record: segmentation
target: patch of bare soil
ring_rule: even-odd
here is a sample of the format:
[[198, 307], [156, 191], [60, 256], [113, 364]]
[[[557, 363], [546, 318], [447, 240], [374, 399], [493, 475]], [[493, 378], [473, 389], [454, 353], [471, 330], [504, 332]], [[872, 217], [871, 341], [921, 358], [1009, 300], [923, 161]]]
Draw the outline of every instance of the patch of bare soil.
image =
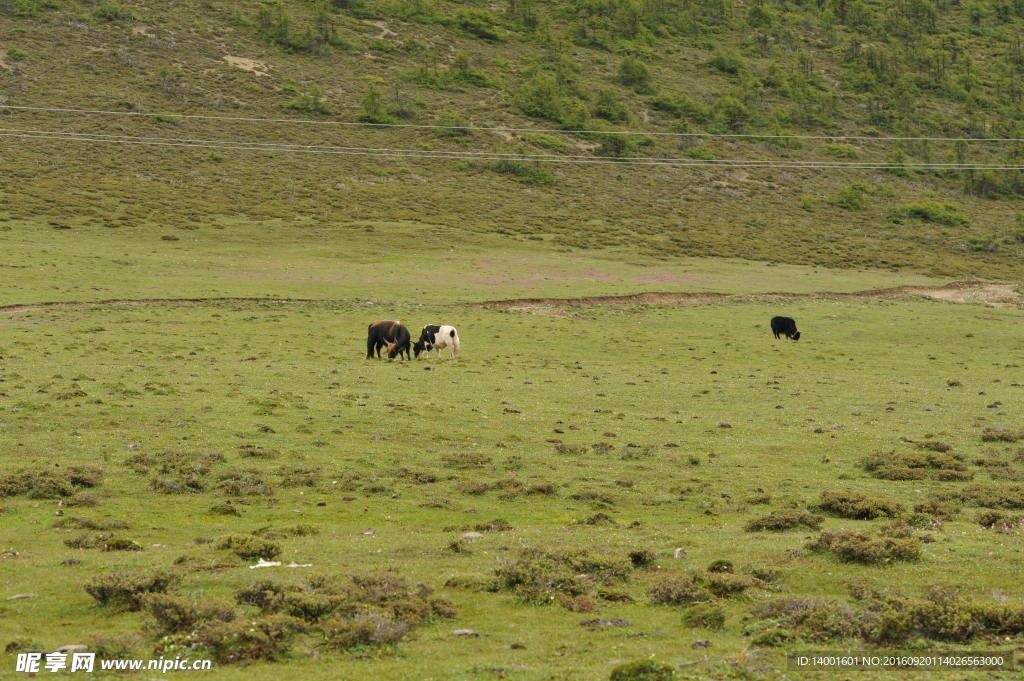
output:
[[223, 58], [226, 62], [235, 67], [255, 74], [258, 76], [266, 76], [267, 65], [263, 62], [247, 58], [228, 55], [224, 55]]

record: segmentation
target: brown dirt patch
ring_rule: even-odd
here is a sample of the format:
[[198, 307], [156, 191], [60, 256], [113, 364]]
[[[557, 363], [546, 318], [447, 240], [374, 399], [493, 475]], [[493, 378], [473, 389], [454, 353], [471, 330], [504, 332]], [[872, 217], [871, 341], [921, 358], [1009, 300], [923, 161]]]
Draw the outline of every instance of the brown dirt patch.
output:
[[258, 76], [266, 76], [267, 65], [263, 62], [247, 58], [228, 55], [224, 55], [223, 60], [235, 67], [255, 74]]

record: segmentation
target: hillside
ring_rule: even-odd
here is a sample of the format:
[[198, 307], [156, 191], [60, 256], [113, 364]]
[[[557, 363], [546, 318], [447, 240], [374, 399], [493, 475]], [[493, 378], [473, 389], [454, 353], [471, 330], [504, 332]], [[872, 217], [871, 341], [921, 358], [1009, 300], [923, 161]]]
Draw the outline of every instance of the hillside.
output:
[[[412, 221], [546, 241], [559, 250], [624, 247], [655, 257], [720, 256], [852, 268], [904, 269], [935, 275], [1019, 279], [1024, 222], [1017, 214], [1023, 179], [1017, 170], [990, 170], [978, 166], [1018, 163], [1022, 145], [981, 139], [1022, 137], [1023, 3], [1009, 1], [785, 2], [586, 0], [497, 4], [399, 1], [137, 3], [4, 0], [0, 3], [0, 100], [10, 106], [118, 112], [122, 115], [4, 109], [0, 217], [8, 228], [122, 229], [153, 235], [221, 227], [228, 221], [280, 221], [325, 232], [363, 222]], [[342, 147], [285, 151], [280, 144]], [[947, 141], [898, 140], [910, 137], [944, 137]], [[84, 141], [67, 135], [108, 135]]]

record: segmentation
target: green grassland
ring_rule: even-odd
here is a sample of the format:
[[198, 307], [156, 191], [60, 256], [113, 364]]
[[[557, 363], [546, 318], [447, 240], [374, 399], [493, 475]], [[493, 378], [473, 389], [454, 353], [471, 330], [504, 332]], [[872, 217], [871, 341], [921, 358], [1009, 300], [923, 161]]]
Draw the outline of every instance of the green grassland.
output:
[[[549, 241], [563, 250], [621, 248], [660, 257], [713, 256], [849, 268], [881, 267], [940, 275], [1020, 278], [1019, 171], [972, 170], [972, 163], [1016, 163], [1020, 144], [975, 141], [979, 138], [1021, 137], [1021, 8], [1012, 2], [766, 2], [748, 6], [720, 0], [513, 3], [391, 2], [205, 2], [182, 4], [9, 0], [0, 9], [0, 94], [8, 105], [149, 114], [142, 116], [4, 110], [5, 131], [36, 130], [213, 142], [187, 148], [3, 137], [0, 218], [15, 226], [41, 218], [63, 226], [129, 230], [140, 227], [204, 235], [227, 224], [282, 221], [311, 230], [356, 228], [362, 221], [405, 222]], [[876, 170], [652, 166], [626, 160], [698, 163], [714, 158], [782, 162], [871, 162]], [[379, 151], [354, 156], [220, 148], [225, 141], [374, 148]], [[414, 157], [402, 150], [462, 154], [462, 161]], [[681, 138], [679, 132], [756, 135], [751, 137]], [[603, 164], [540, 162], [539, 153], [565, 160], [611, 160]], [[508, 162], [472, 161], [472, 154], [512, 154]], [[939, 136], [961, 141], [937, 142], [888, 139]], [[359, 122], [441, 127], [372, 127]], [[640, 136], [605, 135], [627, 129]]]
[[[15, 652], [84, 643], [102, 655], [215, 657], [217, 678], [390, 679], [606, 679], [618, 663], [656, 656], [689, 678], [784, 678], [786, 650], [858, 648], [1001, 650], [1023, 647], [1020, 529], [1024, 507], [1020, 309], [944, 302], [900, 291], [870, 296], [816, 295], [947, 284], [955, 278], [1020, 282], [1024, 229], [1020, 172], [974, 169], [975, 164], [1020, 162], [1020, 144], [978, 140], [1020, 136], [1023, 8], [1014, 1], [635, 2], [217, 1], [161, 3], [0, 0], [0, 105], [109, 111], [128, 115], [0, 109], [0, 626], [7, 679]], [[456, 324], [464, 346], [460, 360], [365, 361], [365, 326], [376, 319]], [[869, 162], [875, 169], [713, 167], [716, 158], [795, 163]], [[736, 294], [648, 304], [591, 300], [648, 293]], [[773, 339], [767, 321], [777, 313], [797, 318], [800, 342]], [[348, 147], [360, 155], [283, 151], [278, 144]], [[857, 679], [898, 679], [906, 674], [858, 671]], [[497, 304], [522, 299], [575, 299], [573, 303]], [[284, 563], [250, 570], [259, 557]]]
[[[977, 602], [1020, 610], [1018, 530], [980, 527], [978, 503], [998, 507], [1012, 525], [1019, 506], [1020, 455], [1016, 444], [982, 441], [986, 432], [1014, 437], [1021, 420], [1018, 377], [1022, 356], [1018, 311], [913, 298], [726, 299], [716, 304], [558, 306], [533, 313], [467, 304], [516, 296], [594, 295], [656, 290], [740, 292], [854, 290], [936, 282], [922, 277], [714, 260], [672, 263], [603, 251], [558, 256], [526, 240], [519, 251], [501, 251], [497, 236], [405, 235], [397, 224], [395, 238], [362, 234], [341, 256], [316, 239], [242, 238], [229, 225], [215, 240], [166, 242], [141, 230], [105, 254], [101, 230], [14, 229], [2, 235], [12, 263], [3, 302], [83, 301], [75, 306], [9, 308], [0, 322], [3, 473], [85, 480], [66, 492], [9, 490], [2, 501], [3, 597], [32, 592], [38, 597], [4, 601], [0, 622], [13, 651], [78, 643], [146, 658], [165, 643], [151, 615], [100, 607], [82, 588], [98, 574], [172, 569], [183, 578], [172, 590], [194, 604], [224, 598], [262, 578], [294, 583], [312, 576], [396, 572], [450, 600], [457, 616], [429, 619], [398, 644], [330, 650], [321, 631], [295, 635], [279, 663], [217, 666], [217, 678], [272, 678], [286, 669], [305, 678], [606, 678], [616, 662], [655, 656], [703, 679], [782, 675], [785, 648], [865, 646], [863, 639], [816, 641], [812, 628], [789, 625], [794, 639], [777, 648], [753, 642], [765, 627], [786, 624], [751, 612], [765, 603], [810, 596], [848, 604], [850, 583], [896, 588], [918, 600], [935, 587], [956, 587]], [[902, 502], [919, 559], [862, 566], [805, 547], [818, 530], [747, 532], [745, 524], [765, 514], [815, 508], [823, 491], [878, 493]], [[487, 586], [526, 549], [555, 553], [586, 549], [626, 576], [603, 585], [596, 580], [569, 600], [555, 587], [537, 592]], [[377, 318], [456, 323], [464, 342], [460, 361], [366, 361], [364, 325]], [[657, 585], [720, 561], [730, 561], [746, 593], [721, 596], [724, 629], [693, 628], [682, 621], [695, 606], [656, 604]], [[918, 454], [918, 442], [944, 442], [963, 470], [945, 481], [934, 471], [906, 481], [873, 478], [863, 461]], [[280, 546], [280, 560], [313, 567], [248, 569], [254, 562], [217, 547], [220, 538], [255, 532]], [[989, 625], [962, 639], [928, 640], [918, 632], [893, 645], [997, 650], [1020, 645]], [[818, 512], [826, 530], [853, 529], [874, 536], [893, 519], [857, 520]], [[779, 312], [795, 316], [804, 335], [798, 343], [774, 340], [766, 321]], [[97, 302], [106, 299], [222, 296], [269, 298], [128, 305]], [[529, 276], [581, 273], [581, 278], [532, 286]], [[939, 506], [914, 515], [914, 506], [941, 499], [961, 512], [947, 517]], [[579, 622], [615, 618], [629, 626], [585, 629]], [[137, 543], [142, 551], [104, 551], [113, 538]], [[969, 492], [993, 484], [1002, 501]], [[453, 637], [456, 628], [474, 629], [478, 638]], [[711, 649], [690, 649], [697, 639], [712, 641]], [[430, 284], [414, 286], [418, 267]]]

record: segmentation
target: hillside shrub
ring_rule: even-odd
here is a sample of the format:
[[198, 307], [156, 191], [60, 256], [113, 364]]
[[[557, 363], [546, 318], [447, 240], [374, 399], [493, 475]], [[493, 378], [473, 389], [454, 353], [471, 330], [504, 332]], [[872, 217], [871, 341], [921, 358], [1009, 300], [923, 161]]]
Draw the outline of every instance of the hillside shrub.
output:
[[620, 664], [613, 668], [610, 677], [610, 681], [672, 681], [676, 678], [674, 666], [660, 662], [653, 658], [647, 658]]
[[920, 559], [920, 545], [915, 539], [885, 536], [876, 540], [863, 533], [855, 531], [843, 531], [835, 532], [826, 530], [822, 532], [818, 539], [806, 545], [807, 549], [814, 552], [832, 552], [840, 561], [874, 565], [903, 561], [916, 561]]
[[928, 222], [952, 227], [971, 224], [962, 214], [959, 207], [953, 204], [926, 201], [901, 205], [894, 209], [891, 215], [904, 218], [913, 218]]
[[156, 570], [151, 572], [141, 572], [135, 573], [117, 572], [94, 576], [83, 588], [101, 606], [117, 610], [138, 611], [142, 609], [143, 595], [153, 593], [164, 593], [181, 583], [182, 578], [179, 574], [163, 570]]
[[233, 603], [218, 599], [204, 599], [200, 600], [164, 593], [146, 593], [141, 598], [142, 610], [152, 619], [147, 628], [161, 635], [191, 631], [207, 622], [229, 622], [239, 618]]
[[783, 531], [800, 527], [804, 527], [814, 530], [818, 530], [824, 518], [805, 511], [778, 511], [753, 518], [745, 524], [744, 529], [749, 532], [762, 531]]
[[894, 517], [904, 512], [905, 508], [902, 503], [893, 498], [881, 495], [846, 491], [839, 492], [822, 492], [818, 506], [824, 512], [840, 517], [862, 520], [871, 520], [882, 517]]
[[223, 536], [215, 545], [216, 550], [227, 550], [244, 559], [254, 559], [259, 558], [267, 560], [272, 560], [281, 554], [283, 548], [278, 543], [250, 535], [235, 535]]
[[981, 439], [985, 442], [1006, 442], [1013, 443], [1024, 439], [1024, 431], [1019, 431], [998, 427], [994, 428], [990, 427], [984, 430]]
[[685, 627], [696, 628], [720, 629], [724, 628], [726, 617], [723, 609], [719, 606], [712, 604], [699, 604], [691, 607], [686, 610], [682, 616], [681, 623]]
[[945, 494], [939, 498], [943, 501], [956, 501], [968, 505], [977, 507], [998, 508], [1013, 510], [1024, 509], [1024, 486], [1018, 485], [992, 485], [978, 484]]

